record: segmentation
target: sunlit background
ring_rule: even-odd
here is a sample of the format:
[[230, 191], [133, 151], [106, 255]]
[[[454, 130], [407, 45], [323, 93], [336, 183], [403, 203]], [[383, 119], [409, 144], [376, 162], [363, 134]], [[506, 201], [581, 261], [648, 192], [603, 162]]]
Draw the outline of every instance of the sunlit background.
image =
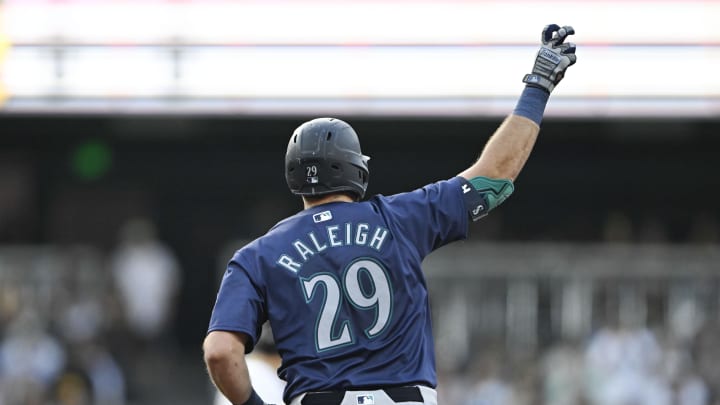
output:
[[627, 1], [409, 1], [288, 1], [151, 1], [6, 0], [0, 3], [0, 404], [209, 404], [214, 394], [204, 371], [200, 349], [223, 267], [232, 252], [302, 206], [286, 189], [282, 166], [287, 139], [298, 124], [316, 116], [339, 116], [354, 125], [371, 160], [370, 193], [392, 194], [455, 175], [470, 164], [522, 91], [521, 77], [531, 69], [544, 24], [574, 25], [578, 60], [552, 95], [537, 148], [517, 183], [516, 195], [472, 229], [470, 240], [437, 251], [426, 262], [433, 309], [442, 405], [622, 405], [720, 405], [720, 176], [720, 1], [631, 0]]
[[319, 110], [368, 115], [504, 115], [517, 94], [516, 78], [527, 70], [527, 55], [535, 49], [539, 37], [537, 21], [570, 21], [577, 26], [583, 64], [573, 70], [574, 85], [558, 89], [551, 114], [570, 116], [713, 116], [719, 112], [720, 78], [717, 74], [720, 3], [712, 1], [593, 1], [589, 2], [547, 1], [202, 1], [6, 1], [3, 8], [2, 48], [4, 109], [14, 112], [91, 112], [268, 114], [309, 113]]

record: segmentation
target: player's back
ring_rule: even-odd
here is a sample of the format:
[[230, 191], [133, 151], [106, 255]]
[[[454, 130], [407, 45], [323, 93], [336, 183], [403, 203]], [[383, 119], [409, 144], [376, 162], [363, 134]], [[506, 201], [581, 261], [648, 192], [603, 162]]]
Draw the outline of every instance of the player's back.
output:
[[446, 181], [409, 193], [386, 197], [379, 196], [362, 203], [330, 203], [307, 209], [281, 222], [265, 235], [238, 252], [232, 262], [248, 272], [265, 304], [261, 310], [269, 318], [283, 362], [279, 375], [288, 382], [286, 400], [302, 392], [412, 384], [436, 385], [433, 345], [426, 285], [421, 270], [421, 262], [425, 255], [440, 245], [465, 236], [467, 224], [459, 190], [459, 182]]

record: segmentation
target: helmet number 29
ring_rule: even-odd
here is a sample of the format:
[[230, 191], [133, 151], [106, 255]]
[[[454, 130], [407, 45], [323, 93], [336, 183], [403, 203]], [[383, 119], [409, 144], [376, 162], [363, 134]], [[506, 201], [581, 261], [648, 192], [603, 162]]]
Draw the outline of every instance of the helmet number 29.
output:
[[[386, 272], [381, 264], [371, 259], [365, 258], [353, 261], [346, 269], [341, 282], [335, 275], [328, 273], [318, 273], [307, 279], [301, 279], [302, 289], [308, 304], [316, 297], [319, 286], [324, 290], [324, 300], [317, 318], [315, 329], [316, 347], [318, 351], [322, 351], [354, 343], [355, 339], [348, 325], [348, 320], [343, 321], [339, 334], [333, 333], [343, 298], [347, 299], [355, 309], [362, 311], [367, 310], [375, 310], [375, 319], [372, 324], [365, 326], [364, 333], [369, 338], [374, 338], [383, 332], [388, 324], [392, 315], [392, 289]], [[364, 274], [367, 279], [368, 283], [360, 283]]]

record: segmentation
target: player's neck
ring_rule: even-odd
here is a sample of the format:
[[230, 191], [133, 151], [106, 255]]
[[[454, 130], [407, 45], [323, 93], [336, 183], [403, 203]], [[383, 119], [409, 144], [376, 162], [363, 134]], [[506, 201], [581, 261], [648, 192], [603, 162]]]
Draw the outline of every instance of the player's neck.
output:
[[303, 198], [304, 206], [305, 209], [311, 208], [317, 206], [329, 203], [338, 202], [355, 202], [349, 195], [342, 193], [337, 194], [331, 194], [324, 196], [320, 198], [309, 200], [307, 198]]

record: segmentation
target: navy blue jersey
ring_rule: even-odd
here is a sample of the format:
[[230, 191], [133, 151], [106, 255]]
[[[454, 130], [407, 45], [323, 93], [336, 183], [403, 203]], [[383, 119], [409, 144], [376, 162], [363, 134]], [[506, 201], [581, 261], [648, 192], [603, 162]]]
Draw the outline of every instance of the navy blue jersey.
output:
[[269, 319], [282, 360], [279, 374], [286, 382], [285, 402], [304, 392], [410, 384], [436, 385], [434, 349], [427, 289], [420, 262], [434, 249], [467, 236], [469, 213], [475, 205], [465, 198], [472, 188], [465, 179], [457, 177], [435, 183], [414, 191], [390, 196], [376, 196], [366, 201], [355, 203], [335, 202], [312, 207], [280, 222], [266, 234], [235, 253], [224, 276], [208, 329], [242, 332], [250, 336], [249, 352], [258, 338], [261, 325]]

